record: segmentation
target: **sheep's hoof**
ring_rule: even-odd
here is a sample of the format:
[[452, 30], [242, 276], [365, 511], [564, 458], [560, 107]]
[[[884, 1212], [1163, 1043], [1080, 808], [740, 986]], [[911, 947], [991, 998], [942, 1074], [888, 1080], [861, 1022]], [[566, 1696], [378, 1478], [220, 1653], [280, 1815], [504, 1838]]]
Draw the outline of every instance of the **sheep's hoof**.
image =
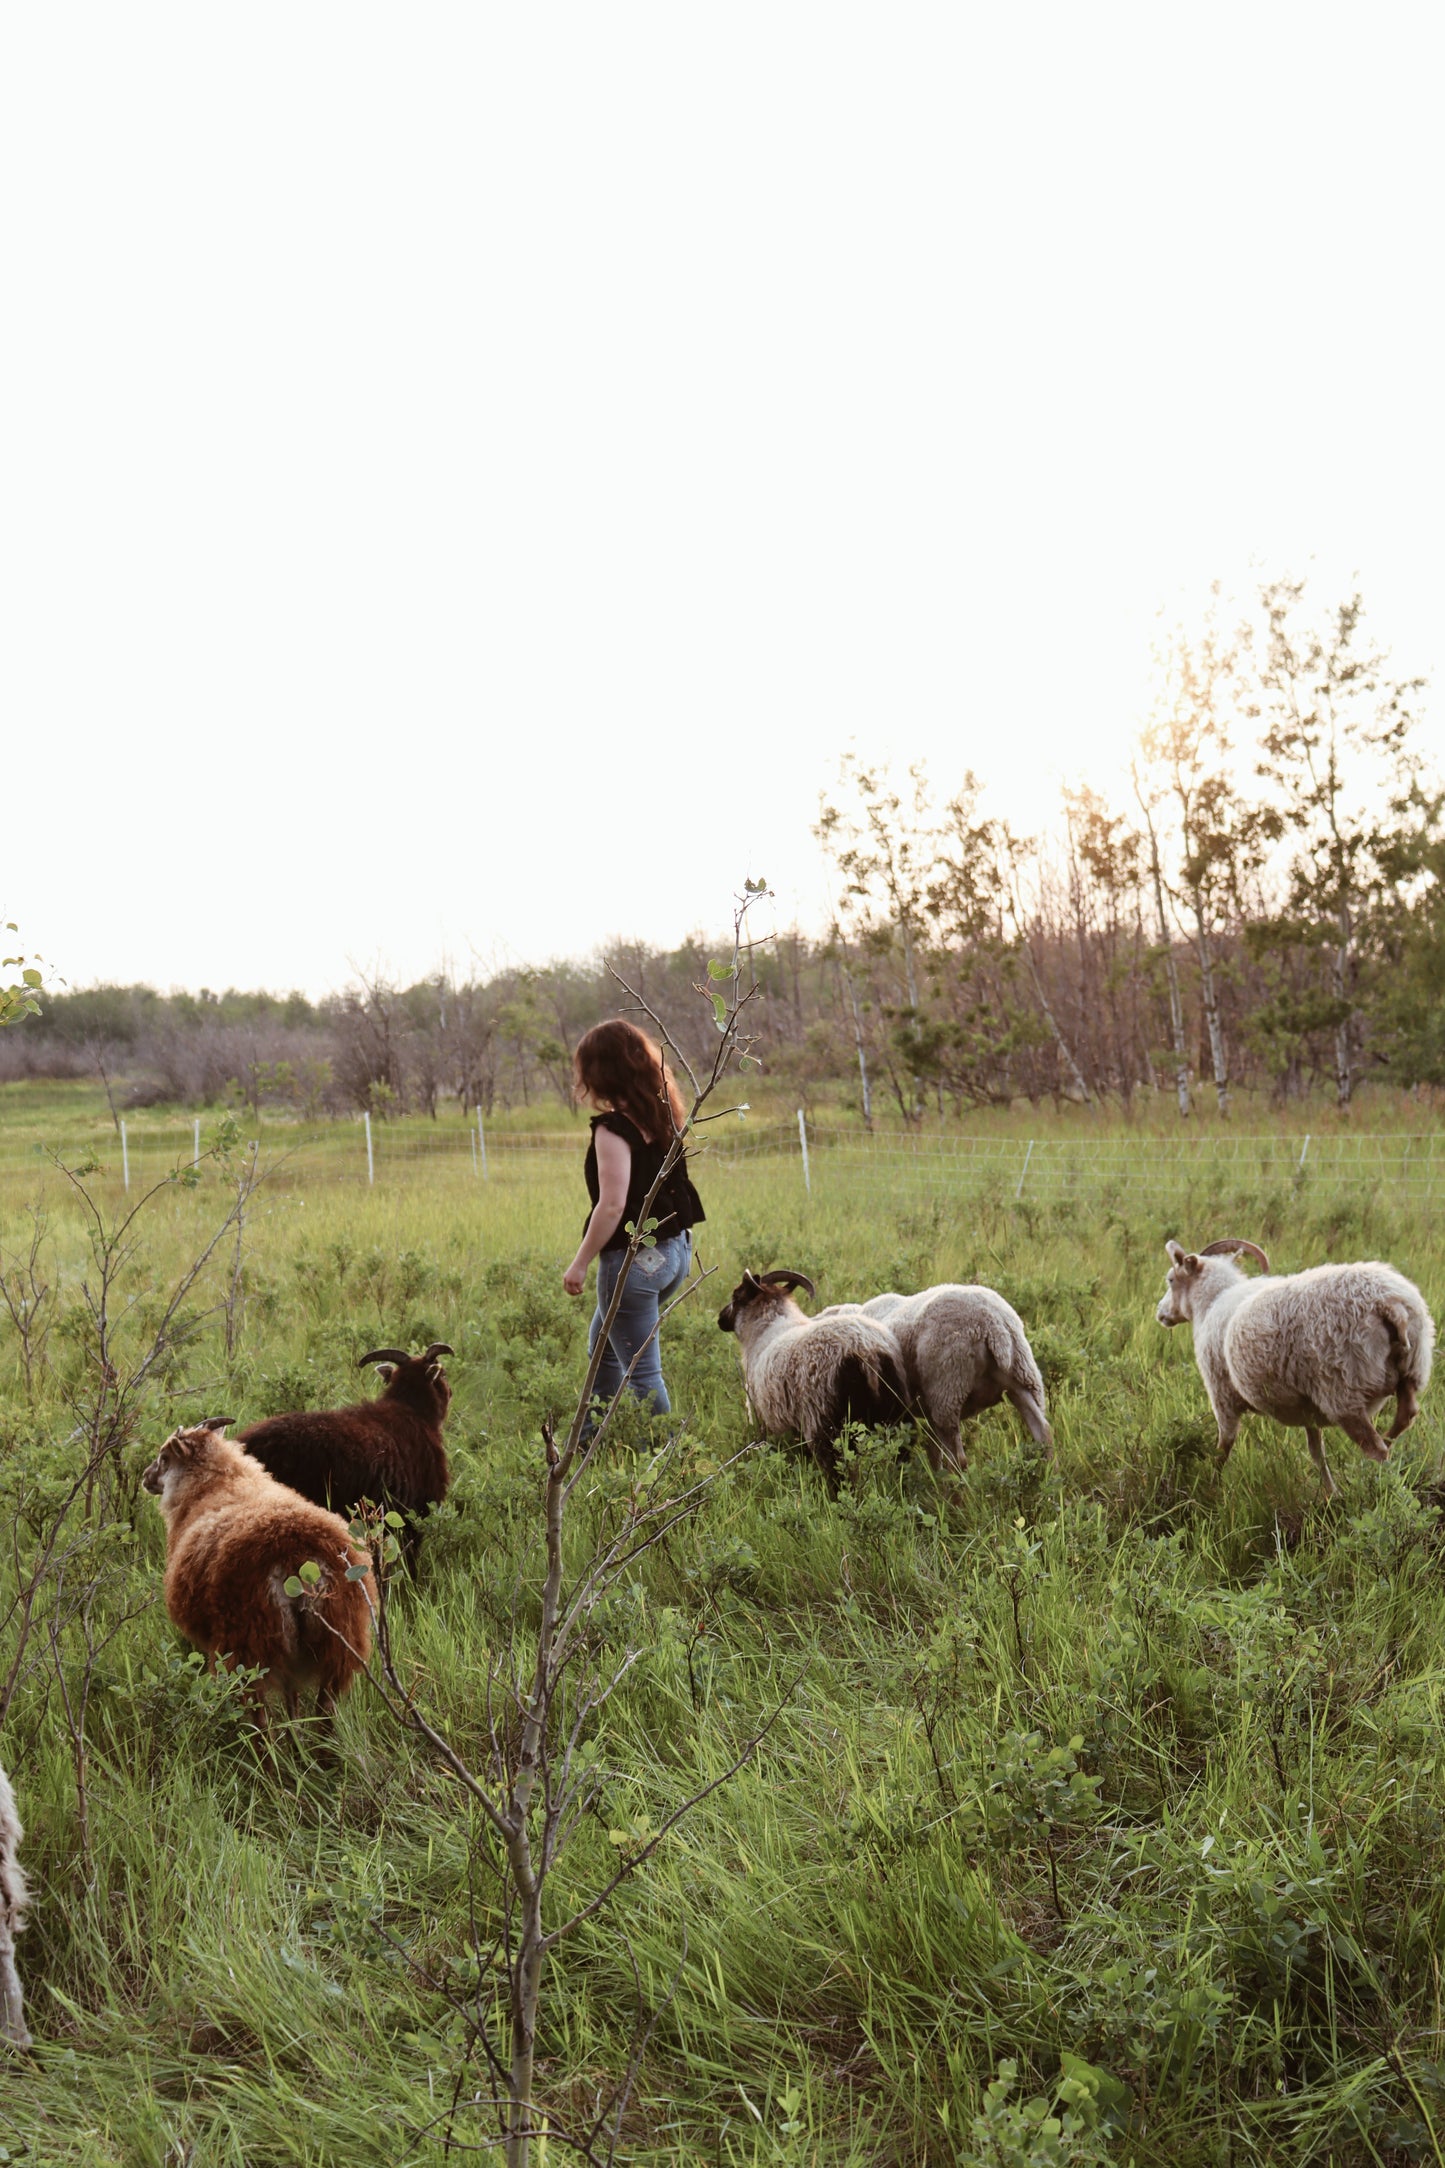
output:
[[1376, 1440], [1361, 1443], [1361, 1449], [1366, 1457], [1378, 1463], [1388, 1462], [1392, 1456], [1389, 1444], [1381, 1440]]

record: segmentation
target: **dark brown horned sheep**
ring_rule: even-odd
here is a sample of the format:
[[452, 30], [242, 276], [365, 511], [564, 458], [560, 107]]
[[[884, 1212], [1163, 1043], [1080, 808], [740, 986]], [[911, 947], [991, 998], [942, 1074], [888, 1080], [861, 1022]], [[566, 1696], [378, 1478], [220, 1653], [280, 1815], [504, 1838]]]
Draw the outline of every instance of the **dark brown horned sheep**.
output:
[[441, 1431], [453, 1396], [438, 1358], [455, 1353], [448, 1344], [437, 1342], [418, 1357], [396, 1348], [375, 1349], [360, 1357], [357, 1368], [377, 1364], [386, 1387], [376, 1399], [332, 1410], [302, 1411], [274, 1416], [239, 1431], [239, 1442], [281, 1482], [316, 1503], [349, 1513], [365, 1501], [402, 1514], [407, 1524], [407, 1549], [414, 1555], [420, 1518], [447, 1495], [452, 1477]]
[[258, 1727], [266, 1728], [265, 1696], [279, 1692], [290, 1715], [297, 1715], [302, 1690], [315, 1686], [319, 1713], [326, 1717], [369, 1657], [375, 1589], [367, 1551], [353, 1541], [342, 1518], [279, 1483], [213, 1420], [170, 1436], [142, 1477], [143, 1486], [158, 1498], [167, 1526], [166, 1604], [174, 1625], [210, 1659], [263, 1672], [253, 1703]]

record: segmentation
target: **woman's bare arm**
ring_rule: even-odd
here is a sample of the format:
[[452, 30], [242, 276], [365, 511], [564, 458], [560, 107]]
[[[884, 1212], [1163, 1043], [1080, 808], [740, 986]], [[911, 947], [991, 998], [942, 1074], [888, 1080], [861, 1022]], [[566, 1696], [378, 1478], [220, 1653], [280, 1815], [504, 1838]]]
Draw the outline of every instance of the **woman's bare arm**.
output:
[[600, 1127], [594, 1132], [597, 1154], [599, 1194], [579, 1248], [563, 1275], [564, 1288], [571, 1295], [581, 1295], [589, 1266], [617, 1229], [625, 1208], [630, 1178], [632, 1153], [629, 1143], [613, 1131]]

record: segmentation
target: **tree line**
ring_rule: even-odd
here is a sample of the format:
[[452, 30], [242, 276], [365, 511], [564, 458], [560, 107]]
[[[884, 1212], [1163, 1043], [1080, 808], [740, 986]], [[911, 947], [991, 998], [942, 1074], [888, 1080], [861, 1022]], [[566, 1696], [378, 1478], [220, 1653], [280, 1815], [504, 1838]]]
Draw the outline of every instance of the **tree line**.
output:
[[[1089, 783], [1065, 790], [1060, 819], [1032, 837], [985, 813], [982, 782], [970, 772], [945, 796], [918, 765], [902, 779], [850, 757], [822, 801], [817, 829], [833, 896], [823, 931], [784, 930], [757, 947], [755, 1023], [767, 1069], [803, 1101], [822, 1096], [910, 1122], [1022, 1098], [1128, 1102], [1167, 1092], [1187, 1117], [1203, 1104], [1223, 1113], [1242, 1086], [1285, 1100], [1323, 1087], [1343, 1106], [1370, 1075], [1412, 1086], [1445, 1084], [1445, 796], [1423, 757], [1419, 679], [1400, 678], [1370, 638], [1358, 594], [1317, 612], [1302, 581], [1273, 580], [1231, 624], [1217, 595], [1197, 627], [1173, 629], [1159, 644], [1153, 709], [1138, 736], [1127, 786], [1110, 798]], [[245, 1102], [314, 1117], [346, 1111], [437, 1113], [445, 1101], [488, 1113], [570, 1096], [571, 1047], [591, 1022], [626, 1005], [619, 978], [642, 994], [699, 1059], [696, 987], [707, 982], [709, 945], [700, 935], [671, 950], [618, 943], [588, 959], [462, 975], [450, 968], [407, 987], [374, 973], [327, 1001], [259, 993], [160, 994], [143, 985], [51, 994], [0, 1043], [0, 1078], [95, 1076], [117, 1117], [125, 1104]]]

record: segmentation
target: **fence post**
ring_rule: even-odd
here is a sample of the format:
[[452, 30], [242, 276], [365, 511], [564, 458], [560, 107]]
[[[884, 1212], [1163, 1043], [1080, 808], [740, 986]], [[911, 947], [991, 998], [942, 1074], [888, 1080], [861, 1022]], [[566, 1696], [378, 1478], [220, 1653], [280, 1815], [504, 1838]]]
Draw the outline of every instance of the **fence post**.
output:
[[199, 1165], [201, 1154], [200, 1129], [200, 1120], [197, 1116], [194, 1122], [194, 1141], [193, 1164]]
[[1305, 1137], [1297, 1168], [1297, 1174], [1303, 1171], [1306, 1157], [1312, 1136], [1308, 1132]]
[[472, 1170], [475, 1178], [478, 1173], [476, 1138], [469, 1130], [469, 1140]]
[[483, 1124], [482, 1110], [479, 1104], [477, 1111], [477, 1141], [479, 1150], [481, 1175], [484, 1180], [489, 1179], [489, 1174]]
[[125, 1120], [120, 1120], [120, 1136], [122, 1156], [123, 1182], [124, 1188], [127, 1193], [130, 1187], [129, 1172], [127, 1130]]
[[1016, 1202], [1021, 1197], [1034, 1145], [1034, 1139], [1029, 1139], [1024, 1162], [1016, 1189]]
[[363, 1116], [365, 1132], [369, 1184], [374, 1184], [374, 1162], [371, 1120], [369, 1111], [364, 1111]]
[[805, 1114], [800, 1106], [797, 1116], [802, 1158], [802, 1167], [806, 1193], [811, 1194], [810, 1169]]

